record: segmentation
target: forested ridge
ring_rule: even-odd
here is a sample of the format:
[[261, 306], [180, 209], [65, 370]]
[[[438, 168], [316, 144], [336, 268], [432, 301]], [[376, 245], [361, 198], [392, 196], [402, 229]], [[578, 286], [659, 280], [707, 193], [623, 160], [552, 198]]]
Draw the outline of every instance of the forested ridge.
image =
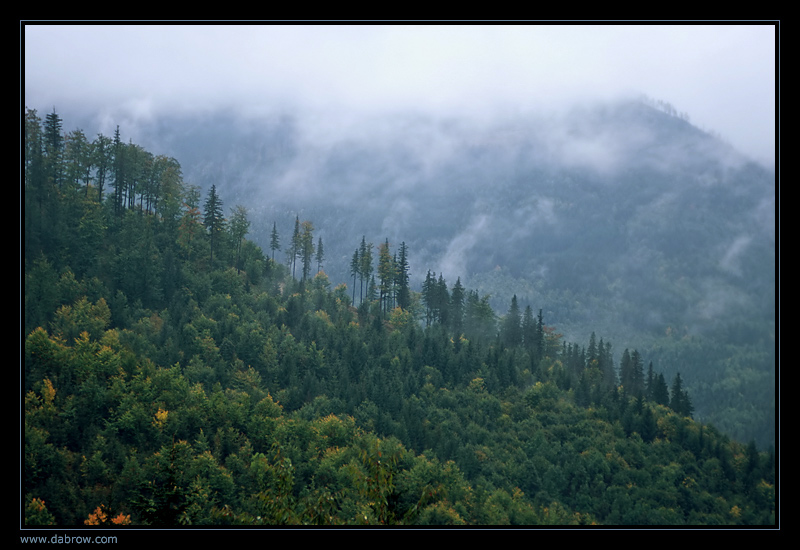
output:
[[66, 132], [55, 110], [44, 117], [30, 109], [25, 112], [23, 215], [23, 513], [25, 525], [753, 525], [776, 525], [776, 460], [774, 450], [734, 441], [713, 426], [692, 420], [693, 404], [680, 373], [667, 380], [664, 365], [645, 363], [637, 350], [593, 334], [588, 342], [568, 342], [536, 309], [512, 299], [506, 311], [494, 312], [487, 296], [462, 286], [459, 274], [427, 272], [420, 292], [408, 286], [410, 248], [375, 235], [351, 244], [350, 279], [332, 282], [325, 273], [325, 246], [313, 223], [297, 215], [293, 232], [282, 236], [274, 224], [268, 251], [247, 239], [250, 222], [245, 206], [224, 204], [214, 186], [205, 194], [183, 180], [180, 162], [123, 140], [120, 132], [91, 140], [79, 130]]

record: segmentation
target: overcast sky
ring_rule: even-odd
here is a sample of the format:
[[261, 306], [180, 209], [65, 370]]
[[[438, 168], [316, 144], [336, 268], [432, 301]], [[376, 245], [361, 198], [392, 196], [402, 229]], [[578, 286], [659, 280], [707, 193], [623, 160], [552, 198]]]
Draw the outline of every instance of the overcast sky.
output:
[[[388, 109], [420, 108], [437, 112], [487, 112], [491, 109], [539, 109], [576, 100], [613, 98], [623, 94], [642, 94], [667, 101], [689, 115], [693, 124], [717, 132], [738, 149], [758, 159], [773, 159], [775, 146], [776, 34], [773, 25], [487, 25], [232, 25], [41, 25], [26, 23], [23, 29], [24, 104], [43, 113], [55, 108], [60, 114], [87, 109], [112, 117], [156, 116], [165, 111], [235, 107], [254, 114], [287, 104], [319, 112], [373, 112]], [[73, 129], [65, 119], [65, 131]]]

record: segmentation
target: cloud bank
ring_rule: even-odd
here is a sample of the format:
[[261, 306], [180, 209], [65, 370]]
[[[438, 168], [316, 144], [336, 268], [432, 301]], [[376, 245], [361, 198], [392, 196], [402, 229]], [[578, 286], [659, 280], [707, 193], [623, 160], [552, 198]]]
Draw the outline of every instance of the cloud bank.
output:
[[558, 106], [585, 100], [609, 99], [624, 94], [643, 94], [668, 101], [691, 116], [694, 124], [716, 131], [744, 152], [760, 159], [774, 157], [775, 115], [775, 28], [771, 25], [493, 25], [489, 24], [361, 25], [71, 25], [40, 25], [33, 22], [23, 25], [24, 101], [30, 108], [102, 112], [115, 123], [159, 116], [165, 112], [204, 112], [231, 107], [250, 117], [284, 108], [297, 108], [321, 116], [366, 116], [379, 112], [422, 110], [446, 115], [454, 113], [482, 116]]

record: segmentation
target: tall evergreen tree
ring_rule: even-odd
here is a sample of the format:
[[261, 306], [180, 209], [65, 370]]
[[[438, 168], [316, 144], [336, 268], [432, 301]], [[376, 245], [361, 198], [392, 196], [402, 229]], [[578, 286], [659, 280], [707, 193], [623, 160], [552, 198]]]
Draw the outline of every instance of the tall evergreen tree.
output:
[[525, 347], [529, 354], [535, 350], [536, 336], [536, 320], [533, 315], [531, 305], [526, 305], [522, 318], [522, 339]]
[[302, 224], [302, 228], [300, 242], [300, 250], [302, 262], [302, 280], [306, 282], [310, 275], [312, 259], [314, 255], [313, 224], [309, 221], [304, 221]]
[[114, 189], [113, 200], [113, 210], [116, 215], [121, 216], [124, 202], [125, 182], [125, 146], [121, 141], [121, 136], [118, 124], [115, 130], [113, 141], [113, 184]]
[[233, 210], [230, 225], [231, 234], [236, 245], [236, 265], [237, 273], [240, 273], [240, 268], [239, 264], [242, 244], [244, 237], [247, 233], [249, 231], [250, 223], [247, 217], [247, 211], [245, 207], [238, 204]]
[[677, 373], [673, 381], [671, 396], [669, 405], [675, 412], [684, 416], [692, 417], [694, 410], [690, 397], [683, 387], [683, 382], [679, 373]]
[[301, 253], [301, 233], [299, 215], [296, 215], [296, 217], [292, 237], [290, 243], [290, 247], [287, 251], [287, 258], [288, 264], [292, 271], [292, 277], [295, 278], [295, 270], [297, 258]]
[[273, 222], [273, 226], [270, 239], [271, 259], [274, 261], [275, 252], [280, 250], [280, 242], [279, 235], [277, 229], [276, 222]]
[[203, 221], [209, 236], [210, 248], [210, 263], [213, 268], [214, 245], [218, 242], [219, 236], [225, 228], [225, 220], [223, 216], [222, 202], [217, 194], [215, 184], [212, 185], [204, 205], [204, 216]]
[[51, 191], [52, 187], [48, 181], [44, 153], [44, 142], [41, 118], [37, 115], [37, 110], [27, 109], [25, 123], [24, 193], [25, 199], [24, 226], [25, 258], [31, 258], [45, 246], [49, 236], [46, 230], [47, 213], [54, 195]]
[[517, 346], [522, 343], [521, 316], [516, 294], [512, 298], [508, 313], [507, 314], [503, 321], [503, 339], [507, 346]]
[[440, 324], [447, 325], [449, 318], [450, 294], [445, 280], [441, 272], [435, 286], [435, 306], [434, 310], [436, 318]]
[[388, 312], [392, 290], [392, 286], [395, 280], [395, 272], [393, 259], [390, 253], [388, 238], [386, 241], [379, 246], [378, 271], [378, 276], [380, 280], [379, 294], [379, 298], [381, 305], [381, 310], [385, 316]]
[[631, 368], [632, 394], [639, 396], [644, 393], [644, 381], [643, 360], [637, 349], [634, 349], [631, 355]]
[[64, 139], [62, 132], [63, 121], [54, 108], [52, 113], [46, 114], [44, 125], [44, 149], [47, 161], [48, 175], [52, 183], [55, 187], [60, 188], [62, 183]]
[[466, 334], [471, 338], [485, 339], [493, 339], [496, 335], [496, 318], [495, 313], [490, 304], [488, 295], [479, 296], [477, 290], [470, 290], [467, 294], [464, 325]]
[[316, 256], [315, 256], [317, 263], [317, 267], [318, 273], [322, 271], [324, 259], [325, 258], [322, 238], [320, 235], [316, 248]]
[[362, 239], [359, 251], [360, 267], [359, 271], [361, 284], [361, 289], [360, 293], [362, 303], [365, 281], [368, 285], [373, 275], [373, 243], [367, 243], [364, 235]]
[[617, 376], [615, 371], [612, 350], [611, 342], [605, 342], [605, 351], [604, 355], [605, 361], [602, 368], [603, 374], [603, 380], [606, 388], [616, 388], [617, 384]]
[[652, 392], [652, 400], [660, 405], [669, 406], [670, 400], [669, 391], [664, 377], [662, 373], [659, 373], [654, 376], [654, 384]]
[[590, 336], [589, 344], [587, 349], [586, 368], [599, 367], [599, 358], [598, 347], [595, 332], [593, 331]]
[[459, 336], [464, 331], [465, 303], [465, 290], [461, 282], [459, 277], [453, 287], [450, 296], [450, 326], [454, 336]]
[[92, 159], [92, 147], [81, 129], [76, 129], [66, 135], [64, 139], [64, 164], [65, 166], [64, 183], [74, 190], [78, 190], [80, 187], [84, 187], [84, 194], [88, 196], [92, 168], [93, 164]]
[[422, 295], [423, 301], [426, 307], [426, 326], [430, 326], [434, 319], [433, 313], [435, 300], [434, 296], [435, 292], [435, 274], [432, 274], [430, 270], [428, 270], [422, 288]]
[[633, 377], [631, 357], [629, 350], [626, 348], [622, 355], [620, 363], [620, 383], [626, 393], [631, 394], [633, 386]]
[[353, 285], [352, 304], [355, 305], [355, 292], [357, 279], [360, 274], [361, 265], [360, 264], [359, 250], [360, 249], [356, 248], [352, 257], [350, 265], [350, 274], [353, 278]]
[[543, 321], [543, 316], [542, 309], [540, 308], [537, 315], [537, 330], [538, 358], [541, 359], [544, 357], [545, 343], [545, 327]]
[[409, 276], [408, 253], [405, 242], [401, 242], [399, 249], [399, 256], [397, 262], [397, 306], [406, 311], [411, 303], [411, 297], [409, 285]]
[[98, 134], [93, 143], [93, 163], [96, 168], [95, 179], [95, 185], [98, 202], [102, 203], [104, 190], [107, 177], [112, 165], [113, 159], [113, 140], [102, 134]]
[[653, 400], [653, 393], [655, 382], [655, 374], [653, 370], [653, 365], [652, 361], [649, 363], [647, 375], [645, 382], [645, 395], [648, 400]]

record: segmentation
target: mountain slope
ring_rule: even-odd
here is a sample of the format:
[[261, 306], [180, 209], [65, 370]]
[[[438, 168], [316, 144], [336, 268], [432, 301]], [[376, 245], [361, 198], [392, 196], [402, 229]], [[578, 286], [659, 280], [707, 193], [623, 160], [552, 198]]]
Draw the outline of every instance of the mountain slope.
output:
[[[672, 349], [665, 370], [700, 369], [712, 361], [714, 374], [684, 373], [690, 381], [714, 385], [739, 354], [760, 357], [749, 367], [758, 372], [759, 411], [774, 410], [775, 228], [775, 173], [749, 161], [715, 137], [670, 114], [639, 101], [586, 106], [548, 115], [527, 114], [497, 119], [437, 119], [407, 112], [368, 120], [316, 118], [293, 113], [242, 121], [225, 112], [193, 119], [163, 119], [156, 125], [141, 128], [140, 142], [179, 158], [187, 181], [206, 190], [215, 183], [226, 208], [246, 204], [252, 224], [249, 236], [266, 250], [274, 222], [286, 245], [296, 216], [311, 221], [326, 247], [325, 270], [334, 283], [349, 281], [349, 261], [362, 236], [376, 244], [388, 239], [395, 249], [403, 240], [408, 247], [412, 287], [419, 288], [428, 269], [492, 296], [493, 307], [503, 315], [512, 295], [539, 310], [573, 341], [587, 340], [590, 331], [600, 329], [609, 339], [638, 345], [648, 359], [668, 360], [663, 349]], [[716, 420], [717, 406], [703, 399], [697, 404], [698, 416]], [[713, 357], [691, 351], [686, 338], [700, 338]], [[766, 432], [761, 424], [737, 434], [745, 438]], [[754, 345], [730, 335], [743, 330], [751, 334]], [[737, 376], [727, 384], [738, 389], [747, 377]]]

